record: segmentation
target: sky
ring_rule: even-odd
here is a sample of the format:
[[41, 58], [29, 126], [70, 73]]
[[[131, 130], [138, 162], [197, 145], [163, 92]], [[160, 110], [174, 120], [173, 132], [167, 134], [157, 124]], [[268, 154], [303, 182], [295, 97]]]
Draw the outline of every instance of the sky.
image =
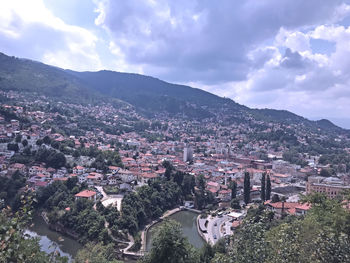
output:
[[350, 129], [350, 0], [197, 0], [0, 0], [0, 52], [10, 55], [32, 59], [60, 67], [79, 71], [108, 69], [123, 72], [132, 72], [153, 76], [169, 82], [189, 85], [222, 96], [231, 98], [237, 102], [255, 108], [285, 109], [311, 119], [326, 118], [343, 127]]

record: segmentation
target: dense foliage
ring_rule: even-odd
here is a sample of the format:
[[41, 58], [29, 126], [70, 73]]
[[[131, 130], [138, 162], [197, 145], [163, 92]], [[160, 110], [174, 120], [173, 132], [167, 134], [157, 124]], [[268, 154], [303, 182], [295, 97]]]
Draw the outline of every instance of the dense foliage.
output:
[[166, 220], [157, 230], [157, 232], [153, 240], [152, 248], [148, 255], [141, 261], [144, 263], [159, 263], [163, 262], [174, 263], [199, 263], [199, 254], [183, 235], [182, 232], [181, 225], [175, 221]]
[[[122, 208], [120, 222], [121, 227], [128, 230], [132, 233], [136, 233], [141, 227], [151, 220], [160, 217], [166, 210], [171, 209], [181, 204], [186, 196], [193, 191], [194, 184], [191, 185], [192, 180], [190, 175], [184, 174], [185, 175], [175, 177], [168, 180], [166, 178], [155, 181], [137, 189], [136, 193], [130, 193], [125, 196], [122, 202]], [[176, 176], [177, 172], [173, 175]]]
[[[21, 189], [25, 184], [26, 180], [24, 176], [18, 171], [17, 171], [10, 177], [0, 176], [0, 202], [1, 200], [3, 206], [9, 205], [13, 204], [15, 197], [17, 196], [16, 200], [17, 198], [18, 200], [18, 190]], [[1, 204], [0, 206], [0, 210], [2, 208]]]
[[244, 196], [244, 200], [245, 204], [251, 203], [250, 202], [250, 195], [251, 189], [250, 180], [250, 176], [248, 172], [245, 172], [244, 177], [244, 189], [243, 187], [244, 193], [243, 192]]
[[0, 217], [0, 262], [3, 263], [13, 262], [22, 263], [61, 263], [68, 262], [68, 258], [61, 258], [57, 253], [47, 254], [41, 250], [38, 240], [25, 235], [24, 230], [30, 221], [31, 217], [31, 210], [32, 198], [30, 192], [25, 192], [21, 197], [21, 205], [17, 212], [13, 213], [8, 207], [1, 210]]
[[231, 242], [226, 247], [228, 252], [222, 253], [216, 253], [213, 262], [227, 263], [250, 262], [336, 262], [349, 262], [350, 258], [350, 215], [349, 211], [344, 208], [339, 200], [331, 200], [320, 194], [315, 194], [304, 199], [313, 206], [305, 216], [288, 216], [280, 220], [273, 219], [273, 213], [268, 211], [262, 206], [250, 209], [247, 216], [242, 224], [231, 238]]
[[112, 244], [106, 245], [106, 246], [101, 243], [87, 243], [84, 248], [80, 250], [74, 260], [75, 263], [87, 263], [85, 262], [92, 263], [121, 263], [121, 261], [116, 260], [116, 254], [115, 249]]
[[93, 202], [87, 200], [75, 199], [74, 195], [83, 189], [86, 186], [78, 186], [76, 178], [71, 178], [64, 182], [58, 181], [51, 184], [44, 188], [40, 188], [37, 194], [38, 206], [47, 210], [50, 223], [54, 225], [58, 225], [63, 227], [62, 231], [78, 236], [80, 242], [85, 243], [88, 241], [99, 241], [107, 243], [110, 239], [104, 224], [104, 217], [97, 211], [93, 207]]

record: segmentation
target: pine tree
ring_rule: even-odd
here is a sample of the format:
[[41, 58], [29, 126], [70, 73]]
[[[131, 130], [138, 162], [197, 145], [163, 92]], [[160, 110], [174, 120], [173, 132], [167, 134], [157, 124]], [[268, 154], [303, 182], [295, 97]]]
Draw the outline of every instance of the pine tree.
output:
[[245, 204], [248, 204], [250, 201], [250, 176], [248, 172], [245, 172], [244, 181], [244, 200]]
[[266, 200], [270, 200], [271, 198], [271, 185], [270, 176], [268, 173], [266, 183], [266, 194], [265, 196]]
[[266, 180], [265, 175], [266, 177], [265, 171], [262, 175], [261, 182], [261, 201], [264, 202], [265, 200], [265, 186], [266, 185], [265, 178]]
[[229, 187], [231, 190], [231, 199], [235, 199], [237, 195], [237, 185], [236, 181], [231, 181]]

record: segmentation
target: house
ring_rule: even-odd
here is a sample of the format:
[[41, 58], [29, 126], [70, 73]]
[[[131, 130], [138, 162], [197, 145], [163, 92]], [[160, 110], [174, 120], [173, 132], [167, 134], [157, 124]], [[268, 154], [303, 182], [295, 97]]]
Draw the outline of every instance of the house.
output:
[[319, 176], [309, 176], [306, 189], [306, 193], [309, 194], [314, 192], [323, 193], [329, 197], [330, 198], [334, 198], [342, 194], [345, 190], [349, 190], [350, 186], [346, 184], [338, 178], [332, 177], [327, 177], [327, 178]]
[[242, 220], [244, 217], [244, 213], [239, 212], [235, 212], [233, 211], [229, 213], [228, 216], [232, 218], [234, 220]]
[[124, 182], [130, 183], [131, 182], [137, 179], [137, 178], [134, 174], [134, 173], [128, 170], [122, 170], [122, 169], [118, 171], [117, 176]]
[[305, 215], [307, 212], [311, 207], [311, 205], [307, 203], [303, 203], [305, 204], [301, 204], [295, 207], [295, 214], [301, 216], [301, 215]]
[[87, 199], [95, 202], [96, 200], [96, 192], [94, 191], [89, 190], [86, 190], [82, 191], [75, 195], [75, 198], [76, 200], [81, 199]]
[[292, 176], [289, 174], [288, 174], [275, 173], [271, 174], [271, 179], [277, 182], [283, 183], [287, 183], [291, 182], [291, 180]]
[[103, 177], [103, 175], [99, 173], [95, 172], [91, 172], [87, 177], [87, 183], [91, 185], [94, 184], [98, 184], [102, 181]]
[[82, 174], [86, 172], [87, 170], [85, 167], [81, 166], [77, 166], [73, 168], [73, 173], [76, 174]]
[[108, 169], [109, 167], [109, 172], [113, 173], [111, 174], [116, 174], [121, 168], [116, 166], [109, 166]]
[[12, 173], [16, 172], [17, 171], [22, 172], [20, 173], [25, 174], [26, 170], [26, 166], [23, 164], [19, 163], [15, 163], [11, 165], [10, 166], [8, 169], [9, 172]]
[[223, 201], [230, 201], [231, 199], [231, 197], [232, 191], [230, 190], [223, 189], [218, 192], [218, 197]]
[[111, 185], [116, 185], [118, 181], [117, 177], [114, 175], [110, 175], [108, 178], [108, 184]]
[[233, 230], [233, 231], [237, 229], [240, 225], [242, 222], [242, 221], [235, 220], [237, 221], [233, 221], [231, 226], [231, 230]]
[[265, 204], [269, 210], [274, 212], [276, 218], [280, 218], [283, 214], [300, 215], [305, 215], [307, 212], [311, 207], [309, 204], [304, 204], [293, 202], [279, 202], [273, 203], [269, 200], [265, 202]]
[[120, 190], [128, 192], [132, 190], [132, 188], [130, 184], [126, 183], [123, 183], [119, 185], [119, 188]]
[[214, 190], [215, 192], [215, 193], [219, 191], [220, 189], [220, 184], [216, 182], [210, 181], [207, 183], [207, 188], [209, 191]]
[[83, 183], [87, 181], [87, 174], [80, 174], [82, 175], [78, 175], [78, 180], [80, 184]]
[[37, 181], [34, 183], [34, 187], [36, 191], [37, 190], [41, 187], [46, 187], [48, 184], [48, 182], [44, 181]]
[[142, 185], [143, 184], [147, 184], [149, 180], [150, 181], [153, 181], [157, 179], [159, 177], [155, 174], [151, 173], [141, 173], [139, 177], [140, 178], [138, 178]]

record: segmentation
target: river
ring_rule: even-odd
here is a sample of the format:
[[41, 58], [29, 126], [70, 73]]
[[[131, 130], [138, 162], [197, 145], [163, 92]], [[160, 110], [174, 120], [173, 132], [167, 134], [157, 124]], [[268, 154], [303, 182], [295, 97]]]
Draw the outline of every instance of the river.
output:
[[42, 250], [48, 253], [58, 250], [61, 256], [68, 256], [70, 263], [76, 255], [78, 250], [82, 248], [82, 245], [75, 240], [69, 237], [63, 235], [55, 231], [49, 230], [48, 226], [40, 215], [35, 215], [33, 219], [33, 223], [31, 227], [25, 232], [33, 237], [38, 237], [40, 245]]
[[[184, 210], [186, 211], [181, 211], [174, 214], [168, 217], [168, 219], [172, 219], [180, 223], [182, 226], [184, 236], [186, 236], [191, 244], [197, 248], [201, 248], [204, 244], [205, 243], [204, 241], [198, 233], [197, 229], [197, 225], [196, 221], [198, 214], [191, 211]], [[151, 249], [152, 245], [152, 239], [155, 233], [157, 228], [162, 222], [159, 223], [153, 226], [148, 230], [146, 240], [146, 250], [148, 251]]]
[[[33, 225], [25, 232], [31, 236], [39, 238], [39, 242], [43, 251], [50, 253], [56, 250], [60, 252], [61, 256], [66, 256], [69, 258], [69, 262], [72, 262], [72, 260], [77, 254], [78, 250], [82, 248], [82, 245], [75, 240], [59, 233], [54, 231], [50, 230], [45, 222], [40, 215], [35, 215], [33, 219]], [[172, 219], [178, 222], [182, 225], [184, 235], [188, 238], [189, 242], [197, 248], [201, 248], [204, 244], [203, 239], [199, 235], [197, 230], [196, 219], [199, 214], [189, 211], [180, 211], [168, 217], [170, 219]], [[160, 223], [158, 223], [149, 229], [146, 239], [146, 246], [147, 250], [150, 250], [152, 243], [152, 237]], [[135, 262], [133, 261], [124, 261], [127, 262]]]

